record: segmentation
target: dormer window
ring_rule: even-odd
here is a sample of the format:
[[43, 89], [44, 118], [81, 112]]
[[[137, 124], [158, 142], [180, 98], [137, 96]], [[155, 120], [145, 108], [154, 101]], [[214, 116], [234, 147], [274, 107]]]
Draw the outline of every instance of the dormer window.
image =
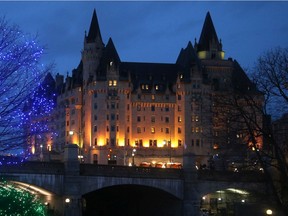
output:
[[113, 66], [113, 61], [110, 61], [109, 65], [111, 66], [109, 67]]

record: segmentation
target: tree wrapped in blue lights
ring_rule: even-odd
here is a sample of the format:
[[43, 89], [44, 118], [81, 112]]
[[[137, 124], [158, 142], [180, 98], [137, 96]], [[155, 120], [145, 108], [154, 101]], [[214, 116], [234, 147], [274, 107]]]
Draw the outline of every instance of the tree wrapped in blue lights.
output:
[[17, 148], [23, 148], [23, 144], [26, 142], [23, 127], [23, 106], [27, 100], [40, 85], [50, 68], [51, 67], [44, 68], [44, 66], [40, 64], [40, 58], [43, 53], [43, 48], [38, 45], [37, 37], [33, 37], [23, 34], [17, 26], [9, 24], [4, 18], [0, 18], [0, 102], [0, 153], [9, 152]]
[[31, 96], [26, 103], [23, 110], [23, 115], [22, 119], [25, 124], [26, 139], [27, 143], [27, 148], [29, 152], [33, 154], [38, 155], [38, 159], [43, 159], [43, 155], [40, 155], [52, 149], [53, 140], [56, 135], [54, 124], [54, 110], [56, 106], [56, 102], [57, 98], [56, 93], [55, 81], [50, 73], [48, 73], [44, 80], [34, 93]]

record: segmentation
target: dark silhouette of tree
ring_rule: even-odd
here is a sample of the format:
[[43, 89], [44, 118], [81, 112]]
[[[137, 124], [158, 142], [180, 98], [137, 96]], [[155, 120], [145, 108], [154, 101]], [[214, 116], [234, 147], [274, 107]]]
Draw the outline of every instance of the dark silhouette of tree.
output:
[[[288, 84], [288, 49], [282, 48], [276, 48], [262, 54], [256, 62], [252, 77], [253, 84], [245, 88], [235, 88], [233, 94], [227, 95], [223, 95], [215, 99], [214, 103], [218, 105], [218, 110], [215, 110], [215, 116], [217, 113], [225, 124], [224, 129], [229, 129], [230, 136], [232, 132], [232, 137], [236, 137], [239, 141], [237, 145], [231, 144], [231, 148], [235, 151], [234, 146], [239, 146], [235, 149], [243, 158], [243, 166], [239, 168], [251, 169], [251, 168], [263, 170], [269, 190], [273, 195], [270, 202], [275, 201], [287, 216], [288, 214], [288, 166], [283, 149], [273, 133], [271, 122], [271, 116], [278, 116], [279, 112], [283, 113], [287, 110], [288, 100], [287, 90]], [[226, 133], [222, 138], [228, 137]], [[225, 151], [223, 151], [221, 155], [225, 155]]]
[[51, 67], [44, 68], [40, 63], [40, 58], [43, 54], [43, 48], [38, 45], [37, 36], [33, 37], [23, 34], [20, 30], [18, 26], [9, 24], [5, 18], [0, 18], [0, 152], [10, 151], [16, 148], [21, 148], [23, 143], [25, 143], [23, 129], [23, 117], [22, 113], [24, 102], [30, 97], [40, 84], [44, 77], [51, 68]]

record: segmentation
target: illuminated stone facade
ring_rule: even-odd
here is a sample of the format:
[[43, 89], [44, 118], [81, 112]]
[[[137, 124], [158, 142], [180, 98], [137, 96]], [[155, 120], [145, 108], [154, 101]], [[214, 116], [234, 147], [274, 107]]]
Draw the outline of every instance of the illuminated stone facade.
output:
[[[111, 163], [122, 165], [134, 164], [139, 165], [144, 161], [153, 166], [161, 166], [160, 162], [165, 163], [171, 162], [183, 163], [182, 159], [183, 153], [192, 153], [197, 155], [197, 163], [206, 163], [213, 154], [221, 142], [228, 143], [217, 139], [221, 130], [213, 112], [213, 95], [228, 94], [233, 93], [233, 86], [239, 82], [246, 88], [253, 85], [237, 62], [231, 59], [224, 59], [221, 40], [219, 41], [209, 13], [207, 14], [199, 41], [193, 45], [190, 41], [186, 48], [181, 50], [178, 58], [175, 64], [121, 62], [111, 37], [106, 45], [103, 43], [95, 10], [94, 11], [88, 35], [85, 35], [82, 57], [78, 67], [72, 71], [72, 76], [67, 76], [65, 80], [63, 76], [58, 74], [56, 78], [56, 86], [60, 93], [57, 102], [56, 123], [59, 135], [55, 141], [54, 148], [60, 150], [68, 143], [77, 143], [80, 147], [79, 154], [83, 156], [85, 162], [104, 164]], [[244, 81], [240, 79], [232, 79], [236, 77], [245, 77]]]

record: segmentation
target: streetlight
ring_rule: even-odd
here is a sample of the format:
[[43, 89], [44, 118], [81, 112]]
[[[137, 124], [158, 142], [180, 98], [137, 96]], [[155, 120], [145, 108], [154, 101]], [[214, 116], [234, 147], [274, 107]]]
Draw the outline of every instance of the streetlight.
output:
[[132, 166], [135, 166], [135, 157], [136, 149], [133, 149], [132, 152]]
[[40, 148], [40, 160], [43, 161], [43, 145], [41, 143]]

